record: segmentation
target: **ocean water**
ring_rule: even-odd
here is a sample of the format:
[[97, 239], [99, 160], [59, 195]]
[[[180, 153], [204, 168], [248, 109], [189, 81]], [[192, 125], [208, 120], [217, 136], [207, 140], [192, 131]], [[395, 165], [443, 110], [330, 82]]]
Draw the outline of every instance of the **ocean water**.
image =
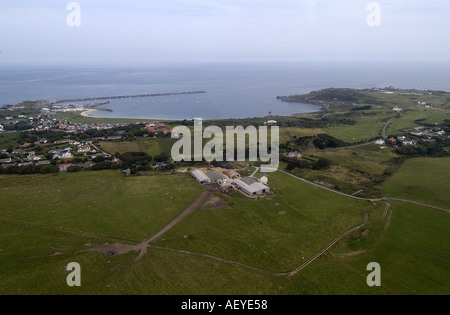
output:
[[208, 93], [202, 94], [167, 96], [111, 100], [105, 107], [111, 108], [113, 112], [100, 111], [95, 114], [106, 117], [160, 119], [191, 119], [196, 117], [210, 119], [260, 117], [268, 115], [288, 115], [316, 111], [321, 107], [308, 104], [283, 103], [275, 98], [281, 95], [301, 94], [316, 90], [332, 87], [341, 88], [365, 88], [393, 86], [401, 88], [429, 89], [450, 91], [450, 62], [345, 62], [281, 63], [221, 63], [157, 64], [139, 68], [135, 67], [55, 66], [0, 66], [0, 105], [20, 103], [25, 100], [79, 98], [196, 91], [202, 90]]

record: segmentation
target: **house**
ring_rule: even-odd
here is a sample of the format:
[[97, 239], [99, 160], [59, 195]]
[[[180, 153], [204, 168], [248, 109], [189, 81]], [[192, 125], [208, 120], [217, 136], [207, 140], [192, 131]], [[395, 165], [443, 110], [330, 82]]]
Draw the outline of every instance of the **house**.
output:
[[405, 140], [401, 143], [403, 143], [403, 145], [416, 145], [416, 141], [412, 140], [407, 139], [409, 140]]
[[380, 145], [385, 145], [385, 140], [381, 139], [380, 139], [376, 141], [375, 140], [375, 144]]
[[395, 138], [392, 137], [388, 139], [389, 142], [394, 143], [397, 141]]
[[24, 163], [19, 163], [18, 166], [21, 167], [33, 165], [33, 163], [31, 162], [26, 162]]
[[22, 146], [22, 148], [26, 148], [32, 145], [32, 143], [24, 143]]
[[150, 132], [152, 132], [156, 131], [156, 127], [148, 127], [148, 129], [146, 129]]
[[399, 136], [397, 139], [400, 141], [403, 141], [407, 138], [404, 136]]
[[[69, 159], [73, 158], [73, 156], [71, 152], [67, 151], [59, 151], [61, 152], [57, 152], [53, 155], [52, 159]], [[55, 151], [57, 151], [56, 149]]]
[[111, 156], [108, 154], [102, 153], [98, 153], [90, 156], [92, 157], [90, 158], [94, 159], [98, 157], [110, 158], [109, 157]]
[[269, 178], [267, 174], [263, 173], [260, 177], [259, 180], [261, 183], [267, 185]]
[[112, 163], [122, 163], [122, 162], [119, 158], [115, 157], [112, 161]]
[[247, 178], [238, 179], [234, 180], [233, 183], [235, 185], [241, 190], [245, 193], [250, 196], [256, 195], [260, 195], [262, 194], [270, 191], [270, 188], [263, 184], [259, 182], [255, 179], [250, 177], [245, 177]]
[[200, 184], [211, 184], [211, 181], [209, 177], [203, 172], [199, 170], [194, 170], [191, 174], [192, 177]]
[[7, 158], [5, 159], [0, 159], [0, 164], [7, 164], [12, 162], [12, 159], [11, 158]]
[[38, 161], [42, 159], [42, 156], [37, 156], [34, 154], [32, 154], [30, 153], [27, 158], [31, 161]]
[[0, 132], [4, 131], [4, 126], [2, 125], [0, 125]]
[[91, 148], [90, 148], [89, 144], [84, 143], [79, 145], [78, 144], [77, 151], [79, 153], [87, 153], [91, 152]]
[[122, 136], [110, 136], [106, 139], [109, 140], [121, 140], [122, 138]]
[[277, 121], [275, 120], [270, 120], [266, 123], [269, 124], [277, 124]]
[[289, 158], [300, 158], [302, 157], [302, 153], [300, 153], [296, 151], [294, 152], [289, 152], [288, 155]]
[[234, 179], [240, 178], [240, 174], [237, 172], [233, 170], [229, 170], [231, 171], [226, 172], [226, 174], [229, 178]]
[[67, 172], [68, 168], [76, 165], [72, 164], [60, 164], [59, 167], [59, 171], [62, 172]]
[[23, 155], [27, 152], [25, 150], [21, 149], [16, 149], [11, 153], [14, 154], [19, 155]]

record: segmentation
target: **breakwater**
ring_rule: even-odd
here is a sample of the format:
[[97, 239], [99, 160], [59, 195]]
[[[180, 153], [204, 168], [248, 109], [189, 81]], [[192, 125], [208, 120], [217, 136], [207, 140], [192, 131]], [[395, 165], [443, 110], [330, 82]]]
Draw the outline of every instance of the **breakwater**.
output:
[[180, 95], [197, 94], [203, 94], [207, 92], [205, 91], [192, 91], [188, 92], [184, 92], [168, 93], [144, 94], [134, 95], [112, 96], [97, 97], [83, 98], [67, 99], [50, 101], [54, 104], [64, 103], [71, 102], [87, 101], [108, 100], [117, 99], [136, 98], [149, 97], [170, 96]]

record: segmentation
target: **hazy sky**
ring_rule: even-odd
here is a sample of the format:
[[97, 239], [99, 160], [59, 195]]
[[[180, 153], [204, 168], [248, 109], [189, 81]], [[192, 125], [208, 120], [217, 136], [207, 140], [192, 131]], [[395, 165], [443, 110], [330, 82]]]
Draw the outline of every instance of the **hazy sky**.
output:
[[381, 8], [381, 27], [369, 27], [367, 21], [369, 0], [151, 0], [147, 1], [91, 0], [75, 1], [80, 5], [81, 26], [69, 27], [67, 23], [69, 0], [2, 0], [0, 4], [0, 64], [23, 63], [111, 63], [122, 64], [167, 61], [296, 61], [387, 60], [450, 60], [450, 0], [397, 0], [377, 1]]

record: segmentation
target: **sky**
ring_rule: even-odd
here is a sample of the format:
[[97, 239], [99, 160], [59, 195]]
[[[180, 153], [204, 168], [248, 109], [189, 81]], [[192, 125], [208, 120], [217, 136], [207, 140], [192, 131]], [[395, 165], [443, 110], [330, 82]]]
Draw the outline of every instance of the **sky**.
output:
[[[117, 0], [80, 0], [76, 1], [58, 0], [5, 0], [0, 2], [0, 64], [142, 64], [158, 62], [294, 61], [379, 61], [416, 60], [421, 61], [450, 60], [450, 0], [381, 0], [375, 2], [379, 10], [369, 5], [370, 0], [144, 0], [121, 1]], [[78, 3], [79, 9], [69, 5], [72, 1]], [[372, 26], [378, 17], [379, 25]], [[81, 25], [69, 26], [79, 21]]]

